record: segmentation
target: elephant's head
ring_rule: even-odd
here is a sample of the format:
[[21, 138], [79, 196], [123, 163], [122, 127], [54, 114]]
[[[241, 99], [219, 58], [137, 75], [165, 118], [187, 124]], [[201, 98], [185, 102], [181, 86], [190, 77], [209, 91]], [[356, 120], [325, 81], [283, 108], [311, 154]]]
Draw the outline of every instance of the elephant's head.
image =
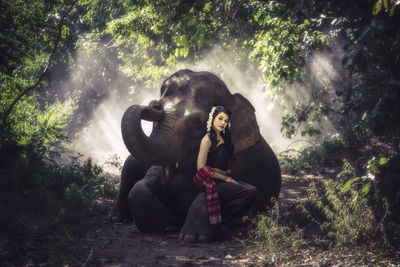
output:
[[[134, 105], [128, 108], [122, 119], [122, 133], [123, 139], [130, 153], [139, 160], [156, 165], [165, 165], [178, 163], [189, 164], [195, 164], [200, 141], [206, 130], [206, 122], [212, 106], [220, 105], [227, 107], [232, 111], [231, 126], [231, 134], [236, 153], [253, 145], [261, 140], [259, 129], [256, 120], [253, 106], [240, 94], [231, 94], [223, 81], [213, 74], [208, 72], [195, 72], [188, 70], [180, 70], [164, 81], [161, 88], [161, 99], [152, 101], [146, 106]], [[141, 129], [141, 119], [154, 122], [152, 132], [148, 138]]]

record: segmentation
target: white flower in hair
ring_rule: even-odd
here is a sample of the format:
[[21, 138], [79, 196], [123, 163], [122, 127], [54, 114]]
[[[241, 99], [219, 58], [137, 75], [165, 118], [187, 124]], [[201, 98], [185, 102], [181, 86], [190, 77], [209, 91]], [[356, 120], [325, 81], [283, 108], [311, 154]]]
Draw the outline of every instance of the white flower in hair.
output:
[[210, 114], [209, 112], [209, 117], [207, 123], [207, 132], [210, 132], [212, 124], [213, 119], [213, 115], [216, 109], [215, 105], [211, 110]]

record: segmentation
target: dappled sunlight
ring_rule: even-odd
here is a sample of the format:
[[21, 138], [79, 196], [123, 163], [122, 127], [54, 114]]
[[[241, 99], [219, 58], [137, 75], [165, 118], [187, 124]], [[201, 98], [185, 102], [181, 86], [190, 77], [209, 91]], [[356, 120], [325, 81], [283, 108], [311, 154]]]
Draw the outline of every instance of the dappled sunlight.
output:
[[[87, 157], [92, 157], [96, 163], [102, 165], [114, 155], [117, 154], [121, 161], [125, 159], [129, 154], [123, 143], [120, 127], [120, 118], [123, 112], [122, 110], [118, 110], [106, 103], [102, 103], [96, 111], [92, 119], [89, 123], [79, 134], [77, 139], [73, 140], [73, 147], [79, 152], [83, 154]], [[107, 170], [112, 171], [107, 168]]]
[[[128, 89], [127, 96], [122, 98], [117, 95], [111, 95], [100, 104], [93, 113], [93, 115], [84, 128], [80, 130], [72, 140], [72, 145], [75, 150], [87, 157], [92, 157], [97, 164], [103, 166], [104, 170], [112, 173], [119, 174], [120, 170], [106, 163], [111, 160], [119, 159], [119, 164], [123, 164], [124, 161], [129, 154], [122, 139], [121, 128], [121, 118], [128, 107], [135, 104], [143, 105], [147, 106], [152, 100], [159, 98], [158, 89], [148, 90], [142, 90], [136, 87], [132, 92], [132, 87], [120, 88], [121, 92]], [[152, 133], [153, 122], [141, 121], [143, 132], [148, 136]], [[90, 65], [90, 62], [85, 63]]]

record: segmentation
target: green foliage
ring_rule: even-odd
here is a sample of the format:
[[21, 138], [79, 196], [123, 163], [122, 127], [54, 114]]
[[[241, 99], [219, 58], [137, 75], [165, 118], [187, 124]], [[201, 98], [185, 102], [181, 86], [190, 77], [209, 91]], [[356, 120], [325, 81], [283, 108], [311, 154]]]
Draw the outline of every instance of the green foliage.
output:
[[392, 0], [377, 0], [375, 4], [373, 9], [373, 13], [374, 15], [378, 15], [381, 11], [389, 12], [390, 16], [393, 16], [394, 12], [395, 12], [396, 6], [400, 4], [398, 1]]
[[[360, 127], [365, 129], [374, 134], [387, 134], [392, 135], [395, 140], [400, 135], [400, 105], [399, 107], [400, 94], [399, 67], [398, 69], [400, 45], [398, 38], [400, 31], [399, 23], [400, 19], [399, 6], [391, 1], [377, 1], [374, 13], [378, 16], [372, 19], [361, 29], [357, 38], [347, 47], [346, 52], [343, 58], [343, 62], [352, 74], [357, 74], [361, 75], [359, 80], [343, 92], [343, 96], [345, 105], [343, 113], [348, 114], [352, 112], [358, 115], [356, 122]], [[390, 16], [386, 16], [379, 11], [384, 7], [387, 11], [390, 9]]]
[[[18, 144], [23, 145], [30, 145], [39, 149], [44, 149], [49, 151], [57, 145], [60, 145], [65, 138], [64, 130], [71, 122], [73, 113], [76, 108], [76, 98], [71, 98], [63, 102], [59, 101], [42, 105], [37, 101], [39, 95], [33, 95], [35, 96], [25, 97], [17, 103], [8, 119], [10, 127], [7, 132], [14, 135]], [[0, 115], [4, 115], [5, 109], [9, 106], [16, 96], [19, 87], [18, 83], [19, 79], [9, 79], [3, 75], [3, 82], [0, 86], [1, 90], [0, 107]], [[21, 79], [24, 84], [25, 80]]]
[[282, 91], [281, 82], [284, 80], [292, 81], [300, 75], [300, 68], [304, 65], [308, 54], [311, 48], [316, 48], [324, 42], [324, 35], [313, 27], [312, 23], [307, 19], [300, 21], [295, 21], [296, 18], [286, 17], [289, 14], [284, 14], [285, 5], [275, 1], [271, 1], [268, 3], [263, 3], [256, 1], [253, 4], [254, 12], [250, 22], [255, 23], [258, 29], [252, 39], [247, 42], [250, 46], [252, 50], [249, 56], [253, 61], [257, 62], [267, 84], [271, 85], [271, 88], [277, 88]]
[[382, 157], [378, 159], [374, 158], [368, 162], [368, 172], [372, 174], [375, 179], [371, 186], [375, 191], [378, 199], [384, 199], [387, 203], [388, 214], [385, 214], [379, 207], [375, 207], [374, 212], [380, 216], [386, 216], [384, 222], [384, 231], [391, 245], [398, 248], [400, 233], [400, 166], [400, 153], [396, 153], [387, 157]]
[[321, 131], [314, 127], [314, 122], [318, 120], [315, 116], [312, 119], [310, 115], [318, 115], [322, 112], [318, 110], [312, 114], [313, 111], [315, 108], [315, 104], [303, 104], [297, 103], [292, 109], [291, 113], [287, 113], [282, 117], [281, 126], [282, 124], [281, 130], [287, 138], [292, 138], [296, 136], [301, 128], [301, 136], [303, 137], [305, 136], [310, 138], [316, 135], [320, 135]]
[[0, 60], [0, 72], [10, 74], [27, 58], [31, 57], [35, 57], [37, 53], [48, 47], [55, 21], [55, 11], [62, 5], [63, 1], [58, 0], [42, 1], [24, 1], [18, 0], [16, 1], [8, 1], [2, 2], [1, 11], [0, 22], [2, 26], [2, 30], [0, 36], [0, 51], [2, 56]]
[[[298, 206], [313, 224], [306, 223], [307, 227], [306, 231], [314, 227], [318, 227], [320, 231], [312, 230], [313, 236], [309, 238], [301, 235], [302, 229], [298, 229], [290, 222], [281, 219], [277, 210], [272, 211], [266, 215], [259, 215], [255, 229], [252, 234], [248, 248], [254, 251], [262, 252], [267, 262], [285, 260], [289, 260], [291, 255], [295, 255], [300, 245], [307, 242], [325, 249], [343, 249], [355, 247], [373, 249], [385, 249], [389, 247], [398, 247], [400, 229], [399, 225], [400, 205], [399, 199], [400, 191], [400, 158], [397, 152], [387, 156], [371, 157], [364, 162], [361, 169], [356, 168], [347, 160], [343, 159], [343, 168], [336, 178], [327, 178], [309, 186], [308, 193], [308, 201]], [[339, 143], [329, 148], [336, 147]]]
[[220, 24], [220, 16], [211, 16], [212, 9], [217, 12], [214, 5], [219, 5], [211, 2], [202, 4], [194, 3], [181, 4], [179, 1], [169, 1], [169, 5], [161, 1], [145, 2], [143, 1], [134, 7], [126, 14], [120, 18], [109, 22], [106, 33], [111, 34], [118, 46], [125, 49], [120, 49], [119, 58], [125, 63], [121, 67], [121, 71], [134, 81], [144, 82], [147, 85], [163, 76], [168, 75], [171, 71], [168, 66], [173, 67], [177, 61], [190, 57], [197, 58], [200, 51], [205, 47], [209, 47], [216, 35], [217, 28]]
[[80, 14], [79, 19], [84, 26], [83, 28], [89, 28], [88, 30], [91, 32], [97, 32], [101, 31], [106, 27], [106, 23], [111, 20], [116, 18], [124, 14], [131, 4], [131, 1], [127, 0], [81, 0], [78, 4], [78, 13]]
[[357, 170], [346, 160], [344, 160], [343, 171], [338, 174], [339, 181], [331, 180], [324, 180], [318, 185], [314, 183], [310, 187], [308, 192], [310, 203], [301, 206], [311, 219], [320, 226], [322, 234], [317, 241], [330, 247], [336, 247], [341, 248], [355, 245], [360, 246], [368, 244], [368, 247], [379, 247], [389, 245], [389, 239], [386, 233], [396, 231], [389, 225], [393, 222], [393, 218], [387, 219], [394, 206], [380, 190], [375, 176], [381, 173], [380, 169], [387, 164], [388, 158], [381, 158], [378, 160], [373, 158], [367, 162], [367, 171], [362, 177], [356, 176]]
[[330, 138], [317, 145], [304, 148], [296, 149], [291, 149], [279, 152], [277, 155], [280, 165], [281, 169], [284, 171], [289, 171], [312, 166], [312, 165], [323, 164], [335, 164], [337, 161], [337, 153], [344, 145], [343, 139], [336, 135], [335, 135]]
[[65, 139], [64, 128], [71, 122], [73, 112], [76, 106], [72, 98], [63, 103], [59, 102], [56, 102], [51, 105], [46, 105], [43, 111], [40, 110], [37, 103], [26, 101], [21, 101], [16, 108], [16, 112], [12, 115], [13, 125], [13, 130], [17, 137], [17, 142], [22, 145], [26, 145], [30, 144], [36, 147], [42, 147], [47, 149], [61, 142], [59, 141]]
[[[294, 79], [299, 73], [299, 66], [303, 65], [310, 47], [315, 47], [323, 41], [323, 35], [313, 29], [311, 21], [303, 20], [301, 24], [287, 16], [283, 18], [285, 6], [277, 1], [271, 1], [267, 3], [260, 1], [246, 1], [236, 2], [226, 1], [214, 2], [210, 1], [202, 2], [187, 2], [183, 4], [179, 1], [154, 1], [152, 2], [140, 2], [125, 15], [118, 19], [111, 21], [106, 32], [112, 35], [119, 46], [128, 48], [128, 52], [122, 52], [121, 59], [125, 61], [124, 72], [135, 80], [142, 78], [146, 80], [158, 78], [161, 74], [165, 75], [167, 65], [172, 67], [180, 60], [188, 59], [196, 60], [201, 58], [202, 52], [216, 45], [221, 45], [236, 51], [244, 47], [250, 51], [248, 55], [259, 67], [263, 71], [265, 80], [273, 86], [279, 86], [282, 79]], [[132, 69], [135, 64], [141, 69]], [[126, 58], [133, 54], [130, 58]]]
[[280, 221], [280, 216], [278, 207], [277, 206], [265, 215], [258, 215], [254, 223], [255, 229], [251, 231], [249, 239], [246, 244], [247, 249], [260, 252], [265, 256], [265, 262], [277, 264], [282, 263], [285, 259], [289, 259], [294, 256], [294, 253], [300, 249], [302, 244], [304, 244], [303, 231], [293, 226], [291, 227]]
[[[313, 183], [308, 191], [311, 203], [308, 208], [302, 207], [320, 227], [323, 232], [323, 236], [318, 240], [326, 244], [330, 247], [345, 247], [357, 245], [367, 245], [368, 247], [384, 245], [387, 244], [382, 224], [384, 217], [377, 218], [366, 196], [369, 192], [365, 192], [365, 186], [361, 190], [355, 187], [354, 181], [345, 184], [330, 180], [322, 181], [322, 185], [318, 187]], [[319, 216], [313, 216], [310, 214], [318, 214]], [[382, 207], [386, 210], [386, 204]]]

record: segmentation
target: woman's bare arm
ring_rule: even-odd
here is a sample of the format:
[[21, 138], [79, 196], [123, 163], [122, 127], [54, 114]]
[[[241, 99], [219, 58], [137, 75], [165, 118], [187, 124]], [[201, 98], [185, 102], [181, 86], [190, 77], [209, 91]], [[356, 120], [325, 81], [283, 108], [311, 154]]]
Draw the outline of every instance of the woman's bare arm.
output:
[[[200, 170], [202, 167], [206, 165], [207, 160], [208, 152], [211, 146], [211, 141], [208, 135], [207, 134], [202, 138], [198, 155], [197, 160], [197, 170]], [[229, 177], [217, 172], [215, 172], [212, 176], [212, 178], [214, 178], [222, 180], [229, 182], [237, 183], [233, 178]]]
[[211, 146], [211, 141], [208, 136], [207, 134], [202, 138], [198, 155], [197, 160], [197, 170], [199, 170], [204, 166], [206, 165], [208, 152]]

